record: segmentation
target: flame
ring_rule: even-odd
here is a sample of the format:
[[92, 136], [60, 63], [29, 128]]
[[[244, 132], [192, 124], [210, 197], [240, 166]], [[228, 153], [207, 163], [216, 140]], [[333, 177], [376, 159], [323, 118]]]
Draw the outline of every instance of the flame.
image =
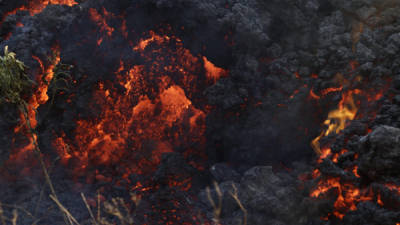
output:
[[360, 94], [361, 91], [357, 89], [353, 90], [349, 90], [342, 93], [342, 97], [339, 103], [338, 108], [328, 113], [328, 116], [324, 123], [327, 127], [324, 132], [323, 130], [320, 135], [314, 139], [311, 143], [311, 145], [316, 153], [321, 154], [321, 150], [319, 142], [321, 138], [329, 135], [333, 133], [337, 134], [341, 131], [346, 127], [346, 123], [354, 119], [357, 113], [358, 109], [354, 101], [353, 95]]
[[[378, 90], [372, 88], [368, 88], [363, 91], [354, 87], [362, 85], [369, 85], [366, 83], [362, 83], [362, 76], [352, 76], [352, 80], [347, 80], [343, 75], [337, 74], [334, 79], [338, 86], [325, 89], [319, 92], [319, 96], [311, 89], [309, 95], [310, 99], [320, 100], [327, 95], [334, 92], [341, 92], [341, 99], [336, 108], [328, 113], [327, 119], [324, 121], [325, 129], [316, 138], [312, 140], [311, 145], [319, 157], [316, 163], [320, 164], [325, 160], [330, 160], [335, 164], [339, 163], [339, 157], [349, 150], [343, 149], [339, 152], [332, 152], [330, 146], [320, 146], [320, 142], [321, 138], [334, 134], [338, 134], [345, 129], [349, 121], [363, 117], [362, 113], [358, 112], [362, 101], [366, 102], [368, 106], [374, 103], [382, 97], [387, 87]], [[336, 198], [333, 212], [322, 219], [329, 219], [329, 215], [342, 219], [348, 211], [352, 211], [357, 210], [357, 203], [365, 201], [371, 201], [375, 200], [379, 205], [384, 206], [380, 193], [375, 194], [371, 188], [367, 188], [343, 181], [338, 177], [322, 176], [321, 171], [317, 169], [311, 173], [311, 178], [319, 180], [317, 186], [310, 192], [310, 196], [314, 198], [322, 198], [326, 194], [331, 193], [335, 193]], [[360, 178], [358, 171], [358, 165], [354, 163], [343, 169], [356, 179]], [[397, 191], [400, 195], [400, 188], [392, 184], [387, 184], [386, 187], [393, 191]], [[358, 63], [354, 61], [350, 63], [350, 75], [357, 68]], [[357, 160], [359, 154], [355, 154], [352, 160]], [[370, 132], [370, 129], [366, 128], [366, 133]]]

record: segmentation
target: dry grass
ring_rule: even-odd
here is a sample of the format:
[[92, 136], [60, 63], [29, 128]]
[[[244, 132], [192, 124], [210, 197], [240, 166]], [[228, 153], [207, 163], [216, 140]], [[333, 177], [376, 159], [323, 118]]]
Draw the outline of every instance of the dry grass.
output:
[[[217, 201], [214, 200], [211, 194], [210, 188], [208, 186], [206, 190], [207, 194], [207, 197], [210, 203], [213, 208], [213, 224], [216, 225], [220, 225], [221, 223], [221, 216], [222, 208], [223, 194], [217, 182], [214, 182], [214, 186], [217, 196]], [[243, 213], [243, 220], [242, 224], [237, 224], [240, 225], [247, 225], [247, 219], [248, 213], [246, 209], [242, 203], [239, 198], [237, 187], [233, 184], [232, 183], [233, 192], [229, 192], [229, 193], [233, 198], [236, 202]]]

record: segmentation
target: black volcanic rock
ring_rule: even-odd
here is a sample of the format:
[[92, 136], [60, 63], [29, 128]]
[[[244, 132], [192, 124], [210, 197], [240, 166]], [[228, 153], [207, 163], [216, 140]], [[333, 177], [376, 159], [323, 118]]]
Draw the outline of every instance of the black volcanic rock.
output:
[[400, 129], [398, 128], [387, 126], [379, 126], [375, 130], [365, 137], [363, 139], [362, 157], [360, 159], [360, 165], [359, 169], [360, 173], [367, 175], [370, 179], [377, 180], [385, 179], [387, 177], [397, 177], [400, 175], [400, 171], [398, 168], [400, 164]]

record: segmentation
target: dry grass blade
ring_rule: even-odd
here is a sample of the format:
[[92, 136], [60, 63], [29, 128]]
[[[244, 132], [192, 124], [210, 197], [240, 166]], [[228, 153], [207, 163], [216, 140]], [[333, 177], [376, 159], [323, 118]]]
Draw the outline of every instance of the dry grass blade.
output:
[[[104, 206], [105, 212], [109, 214], [118, 218], [120, 222], [121, 225], [129, 225], [134, 223], [134, 221], [129, 212], [129, 210], [124, 201], [122, 198], [114, 198], [111, 200], [111, 204], [110, 202], [104, 202]], [[123, 208], [125, 212], [126, 213], [124, 213], [119, 209]]]
[[87, 208], [91, 218], [92, 218], [92, 221], [94, 225], [98, 225], [98, 224], [95, 218], [94, 217], [93, 213], [88, 203], [87, 202], [85, 195], [82, 193], [81, 192], [81, 196], [85, 204], [85, 205]]
[[35, 219], [34, 215], [27, 210], [22, 207], [16, 205], [2, 204], [3, 207], [5, 207], [19, 210], [25, 213], [25, 214], [33, 219]]
[[2, 225], [6, 225], [4, 214], [4, 213], [1, 202], [0, 203], [0, 220]]
[[50, 198], [56, 203], [59, 208], [65, 215], [69, 221], [71, 225], [73, 225], [75, 223], [76, 225], [80, 225], [79, 223], [65, 207], [59, 202], [58, 198], [52, 195], [50, 195]]
[[11, 218], [12, 225], [17, 225], [18, 216], [18, 212], [15, 208], [12, 212], [13, 216], [12, 220]]
[[236, 184], [232, 184], [232, 187], [234, 191], [232, 194], [232, 192], [230, 193], [231, 195], [235, 200], [242, 211], [244, 215], [243, 218], [243, 225], [247, 225], [247, 214], [248, 214], [246, 209], [241, 202], [238, 195], [238, 191], [236, 186], [234, 185]]
[[97, 221], [100, 221], [101, 217], [100, 210], [101, 207], [100, 202], [100, 193], [98, 190], [97, 195]]
[[208, 199], [211, 204], [213, 208], [214, 216], [213, 221], [214, 219], [214, 224], [218, 225], [219, 223], [220, 225], [220, 218], [222, 210], [222, 193], [217, 182], [214, 182], [215, 189], [218, 197], [218, 204], [215, 202], [211, 195], [211, 192], [209, 187], [206, 188], [207, 195]]

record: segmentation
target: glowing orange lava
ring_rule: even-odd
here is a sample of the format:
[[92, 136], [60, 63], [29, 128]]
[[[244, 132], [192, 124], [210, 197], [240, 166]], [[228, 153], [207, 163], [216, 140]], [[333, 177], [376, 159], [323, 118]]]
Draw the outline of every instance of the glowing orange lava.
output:
[[[378, 90], [367, 88], [364, 91], [354, 87], [362, 82], [361, 76], [355, 76], [352, 80], [348, 80], [342, 75], [338, 74], [335, 78], [336, 83], [340, 85], [339, 87], [328, 88], [320, 91], [320, 96], [316, 94], [310, 89], [309, 99], [319, 100], [327, 94], [341, 91], [341, 99], [337, 107], [328, 113], [327, 119], [323, 123], [325, 127], [323, 131], [310, 143], [314, 150], [319, 156], [317, 163], [320, 164], [325, 160], [329, 160], [338, 165], [340, 156], [349, 151], [345, 148], [338, 152], [332, 152], [330, 146], [320, 146], [321, 139], [332, 134], [338, 134], [345, 129], [349, 122], [364, 115], [358, 112], [362, 101], [363, 100], [370, 105], [380, 99], [383, 95], [385, 88]], [[310, 196], [314, 198], [322, 198], [326, 195], [332, 195], [336, 196], [333, 212], [323, 219], [329, 219], [329, 215], [342, 219], [348, 211], [352, 211], [357, 210], [357, 203], [365, 201], [376, 201], [379, 205], [383, 206], [384, 204], [379, 193], [374, 193], [371, 188], [364, 188], [348, 181], [344, 181], [339, 177], [322, 176], [321, 172], [317, 169], [310, 174], [313, 179], [319, 179], [318, 185], [311, 191]], [[358, 171], [358, 167], [355, 163], [343, 169], [354, 177], [354, 179], [360, 178]], [[400, 191], [396, 185], [385, 185], [391, 190], [395, 190]], [[351, 70], [354, 71], [358, 64], [355, 62], [350, 62]], [[358, 154], [354, 154], [353, 160], [358, 159]], [[367, 128], [366, 133], [371, 131]]]
[[5, 13], [0, 24], [10, 15], [14, 15], [15, 14], [19, 11], [29, 11], [30, 15], [33, 16], [36, 14], [41, 13], [47, 6], [51, 4], [56, 5], [66, 5], [71, 7], [77, 4], [79, 4], [73, 0], [30, 0], [27, 5], [24, 5], [9, 12]]
[[227, 75], [227, 71], [224, 70], [215, 66], [214, 64], [209, 61], [208, 60], [207, 58], [203, 56], [204, 66], [207, 72], [206, 75], [207, 75], [207, 79], [211, 80], [214, 83], [219, 79], [222, 77], [228, 76]]
[[[205, 112], [195, 107], [190, 99], [199, 88], [199, 77], [202, 73], [207, 76], [206, 72], [212, 73], [215, 80], [228, 73], [226, 71], [215, 66], [204, 57], [200, 58], [192, 55], [187, 49], [183, 48], [181, 40], [177, 38], [164, 35], [159, 35], [151, 31], [148, 38], [140, 40], [137, 45], [132, 47], [132, 51], [138, 51], [147, 62], [143, 65], [128, 65], [121, 60], [119, 68], [115, 71], [116, 83], [125, 89], [122, 93], [115, 88], [116, 84], [109, 82], [101, 82], [95, 87], [92, 103], [88, 103], [90, 108], [100, 108], [99, 114], [91, 119], [81, 119], [77, 121], [73, 140], [68, 139], [64, 133], [55, 140], [54, 144], [64, 164], [72, 164], [74, 175], [79, 176], [93, 166], [104, 165], [118, 165], [124, 167], [125, 173], [123, 177], [127, 178], [131, 174], [147, 174], [154, 171], [161, 160], [162, 154], [175, 151], [177, 147], [183, 149], [185, 158], [204, 158], [202, 150], [205, 141], [204, 137], [205, 127]], [[190, 180], [186, 179], [171, 178], [168, 185], [179, 186], [185, 191], [191, 187]], [[170, 49], [167, 44], [174, 41], [175, 49]], [[189, 163], [195, 166], [199, 164], [191, 159]], [[142, 185], [132, 184], [134, 186], [142, 187]], [[201, 157], [192, 157], [199, 154]]]
[[367, 189], [368, 190], [361, 190], [353, 185], [348, 183], [341, 182], [340, 178], [330, 178], [328, 179], [323, 179], [319, 181], [318, 185], [310, 194], [311, 197], [317, 198], [329, 191], [334, 190], [337, 194], [337, 198], [334, 204], [335, 209], [333, 213], [335, 216], [341, 219], [343, 218], [346, 212], [351, 211], [356, 211], [358, 202], [367, 201], [371, 201], [374, 199], [374, 195], [371, 190]]
[[[89, 11], [90, 16], [91, 20], [97, 24], [100, 27], [102, 32], [106, 32], [106, 34], [110, 37], [111, 37], [115, 29], [112, 27], [108, 25], [106, 18], [113, 16], [103, 8], [103, 12], [104, 18], [96, 9], [90, 8]], [[101, 41], [98, 41], [98, 44], [101, 43]]]

